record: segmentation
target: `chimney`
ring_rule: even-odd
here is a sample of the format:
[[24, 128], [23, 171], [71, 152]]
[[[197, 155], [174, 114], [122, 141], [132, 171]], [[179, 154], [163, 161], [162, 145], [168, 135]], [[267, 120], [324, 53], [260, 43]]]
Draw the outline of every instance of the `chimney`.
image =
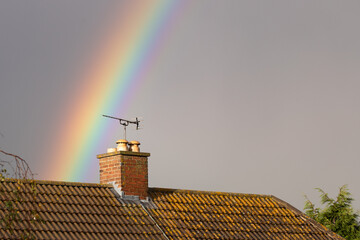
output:
[[138, 196], [142, 200], [146, 200], [148, 196], [147, 192], [148, 190], [148, 158], [151, 153], [137, 152], [138, 148], [132, 146], [138, 146], [140, 143], [133, 141], [130, 150], [133, 149], [136, 151], [128, 151], [127, 141], [122, 139], [117, 141], [118, 145], [117, 149], [112, 148], [108, 153], [96, 155], [98, 156], [100, 168], [100, 183], [109, 183], [114, 184], [121, 192], [121, 196], [130, 197]]

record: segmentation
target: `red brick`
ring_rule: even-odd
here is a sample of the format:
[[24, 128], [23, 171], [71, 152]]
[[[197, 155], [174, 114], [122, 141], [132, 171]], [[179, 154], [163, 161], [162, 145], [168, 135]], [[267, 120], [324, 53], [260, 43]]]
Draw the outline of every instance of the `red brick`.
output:
[[100, 183], [109, 183], [115, 181], [119, 188], [124, 191], [125, 195], [134, 195], [138, 196], [142, 199], [145, 199], [147, 196], [148, 182], [148, 166], [147, 161], [148, 161], [146, 156], [139, 156], [123, 155], [119, 153], [115, 155], [106, 156], [99, 159], [100, 171]]

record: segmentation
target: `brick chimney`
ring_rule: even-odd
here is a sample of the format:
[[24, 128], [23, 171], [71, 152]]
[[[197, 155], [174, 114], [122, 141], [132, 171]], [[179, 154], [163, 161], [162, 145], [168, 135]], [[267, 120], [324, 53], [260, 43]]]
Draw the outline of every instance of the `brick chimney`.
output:
[[[130, 151], [125, 151], [117, 150], [112, 148], [108, 153], [96, 155], [99, 160], [100, 170], [100, 183], [114, 183], [117, 188], [121, 191], [121, 195], [127, 197], [134, 196], [138, 196], [141, 200], [146, 200], [148, 195], [147, 193], [148, 189], [148, 158], [150, 155], [149, 153]], [[120, 144], [124, 144], [124, 141], [120, 140], [116, 143]], [[135, 142], [139, 145], [141, 143]]]

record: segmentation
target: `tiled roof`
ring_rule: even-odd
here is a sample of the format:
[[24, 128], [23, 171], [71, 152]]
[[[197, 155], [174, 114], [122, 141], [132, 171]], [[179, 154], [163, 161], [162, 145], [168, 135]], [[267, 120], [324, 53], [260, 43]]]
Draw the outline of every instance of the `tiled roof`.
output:
[[282, 201], [273, 196], [265, 195], [243, 194], [208, 192], [152, 188], [149, 192], [154, 206], [149, 212], [165, 233], [169, 239], [343, 239], [326, 229], [326, 228], [312, 220], [299, 211]]
[[[1, 183], [0, 194], [1, 198], [0, 211], [0, 217], [4, 218], [4, 200], [15, 198], [14, 190], [18, 189], [24, 201], [18, 204], [19, 216], [24, 219], [26, 211], [35, 206], [43, 222], [31, 226], [37, 239], [342, 239], [289, 205], [273, 196], [263, 195], [241, 194], [149, 188], [150, 202], [141, 202], [137, 200], [120, 199], [111, 185], [39, 181], [35, 181], [38, 194], [34, 200], [29, 192], [29, 183], [25, 182], [19, 189], [19, 185], [13, 179]], [[26, 227], [26, 221], [15, 223], [15, 234], [10, 234], [8, 230], [0, 229], [0, 239], [16, 239], [18, 234]]]
[[[22, 186], [18, 185], [15, 181], [9, 180], [1, 183], [0, 199], [0, 214], [1, 220], [4, 216], [4, 201], [15, 198], [13, 191], [20, 187], [21, 198], [24, 200], [17, 206], [19, 210], [19, 215], [22, 219], [27, 218], [25, 212], [36, 207], [40, 217], [45, 222], [30, 225], [35, 235], [36, 239], [119, 239], [119, 235], [123, 239], [165, 239], [162, 233], [140, 204], [119, 202], [112, 190], [112, 185], [88, 184], [58, 182], [36, 181], [36, 186], [38, 194], [35, 200], [31, 198], [29, 183], [25, 182]], [[17, 222], [15, 225], [15, 233], [12, 234], [8, 231], [0, 230], [0, 239], [17, 239], [23, 229], [26, 228], [26, 221], [24, 222]]]

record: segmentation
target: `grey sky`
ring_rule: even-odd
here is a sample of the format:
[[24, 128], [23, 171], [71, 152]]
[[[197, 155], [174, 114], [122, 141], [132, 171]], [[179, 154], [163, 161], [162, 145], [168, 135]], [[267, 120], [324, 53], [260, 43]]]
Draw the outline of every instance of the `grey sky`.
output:
[[[302, 209], [304, 193], [315, 199], [317, 193], [312, 189], [319, 186], [333, 195], [342, 184], [348, 184], [356, 199], [360, 199], [360, 185], [358, 179], [360, 151], [358, 146], [360, 141], [360, 79], [360, 45], [359, 16], [360, 5], [359, 1], [207, 1], [190, 2], [176, 22], [144, 83], [136, 95], [127, 117], [143, 116], [145, 120], [142, 132], [130, 133], [142, 142], [142, 150], [150, 153], [150, 186], [174, 188], [272, 194]], [[53, 2], [33, 0], [34, 1], [0, 1], [0, 128], [0, 148], [16, 153], [27, 159], [40, 179], [46, 168], [46, 161], [37, 159], [38, 154], [52, 139], [45, 139], [56, 126], [52, 113], [60, 108], [74, 82], [73, 76], [85, 65], [91, 51], [102, 39], [101, 33], [116, 1], [65, 1]], [[107, 143], [112, 148], [117, 135]], [[98, 176], [92, 176], [93, 182], [98, 181]], [[356, 208], [360, 209], [358, 200]]]

